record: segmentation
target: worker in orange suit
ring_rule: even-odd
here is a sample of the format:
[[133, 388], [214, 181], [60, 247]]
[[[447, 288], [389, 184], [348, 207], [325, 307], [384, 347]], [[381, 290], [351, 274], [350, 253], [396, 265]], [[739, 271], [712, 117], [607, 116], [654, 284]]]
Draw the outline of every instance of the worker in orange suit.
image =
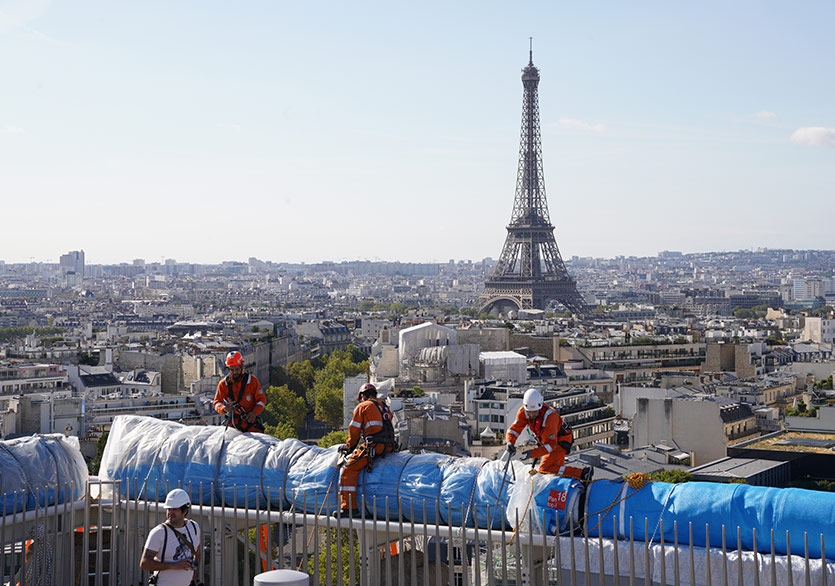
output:
[[508, 430], [506, 437], [507, 449], [511, 457], [516, 451], [515, 444], [520, 434], [526, 427], [530, 430], [538, 445], [532, 450], [523, 452], [522, 459], [542, 457], [538, 472], [562, 475], [586, 481], [590, 480], [594, 470], [589, 467], [581, 468], [564, 465], [565, 456], [570, 452], [573, 441], [572, 431], [563, 421], [556, 409], [544, 403], [541, 393], [532, 387], [526, 391], [523, 398], [523, 405], [519, 410], [515, 420]]
[[234, 351], [227, 355], [225, 364], [229, 369], [229, 374], [221, 380], [218, 384], [213, 403], [214, 410], [222, 415], [231, 416], [231, 426], [243, 432], [264, 432], [264, 426], [259, 416], [266, 407], [266, 396], [256, 376], [244, 372], [244, 361], [240, 352]]
[[333, 513], [352, 517], [358, 514], [357, 486], [361, 470], [365, 467], [371, 468], [374, 460], [398, 449], [393, 428], [391, 411], [383, 402], [378, 399], [376, 387], [370, 383], [362, 385], [358, 393], [358, 405], [354, 410], [348, 432], [349, 436], [346, 444], [339, 447], [339, 451], [348, 456], [340, 476], [340, 510]]

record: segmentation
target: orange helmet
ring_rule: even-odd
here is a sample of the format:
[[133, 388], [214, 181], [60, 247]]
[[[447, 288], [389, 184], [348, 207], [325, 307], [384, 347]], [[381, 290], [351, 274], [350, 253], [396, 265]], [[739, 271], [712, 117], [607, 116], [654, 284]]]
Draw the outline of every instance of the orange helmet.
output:
[[241, 353], [237, 351], [232, 351], [227, 355], [225, 363], [227, 367], [236, 366], [244, 366], [244, 360]]
[[358, 401], [362, 401], [366, 392], [373, 392], [372, 396], [376, 396], [377, 390], [374, 385], [370, 383], [366, 383], [359, 389], [358, 396]]

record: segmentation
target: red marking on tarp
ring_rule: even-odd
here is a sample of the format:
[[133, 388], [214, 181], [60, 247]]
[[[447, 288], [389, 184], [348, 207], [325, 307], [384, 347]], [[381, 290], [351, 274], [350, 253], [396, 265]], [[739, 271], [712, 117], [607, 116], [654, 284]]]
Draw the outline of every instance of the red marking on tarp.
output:
[[547, 507], [550, 508], [565, 511], [566, 507], [568, 493], [565, 491], [552, 490], [550, 490], [547, 502]]

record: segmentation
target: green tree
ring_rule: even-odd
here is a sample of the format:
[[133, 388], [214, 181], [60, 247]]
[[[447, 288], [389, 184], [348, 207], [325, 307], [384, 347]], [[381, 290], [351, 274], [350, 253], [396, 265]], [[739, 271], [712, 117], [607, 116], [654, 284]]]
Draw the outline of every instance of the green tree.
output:
[[[344, 529], [322, 529], [319, 541], [323, 546], [317, 558], [312, 556], [308, 559], [307, 571], [310, 576], [314, 576], [314, 568], [317, 563], [319, 567], [319, 584], [330, 586], [350, 583], [350, 570], [351, 564], [350, 559], [353, 554], [353, 568], [360, 568], [359, 545], [358, 535], [350, 536], [350, 530]], [[327, 561], [330, 557], [331, 577], [330, 583], [327, 580]], [[342, 563], [342, 573], [341, 580], [338, 574], [339, 562], [338, 553], [341, 553]], [[341, 541], [339, 549], [337, 547], [337, 538]], [[329, 548], [324, 548], [326, 543], [330, 544]], [[330, 533], [325, 537], [325, 531]], [[353, 541], [353, 551], [351, 546]]]
[[805, 478], [794, 480], [788, 483], [787, 487], [801, 488], [811, 490], [831, 492], [835, 492], [835, 481], [827, 480], [817, 480], [807, 476]]
[[795, 407], [790, 406], [786, 408], [785, 413], [787, 417], [793, 416], [806, 417], [816, 417], [818, 410], [818, 406], [812, 406], [811, 408], [807, 408], [806, 404], [801, 402]]
[[10, 342], [18, 339], [22, 339], [31, 334], [38, 336], [47, 336], [64, 333], [66, 328], [50, 326], [39, 326], [35, 327], [25, 326], [16, 326], [18, 327], [0, 328], [0, 342]]
[[96, 366], [99, 364], [99, 353], [92, 354], [94, 353], [79, 352], [79, 364], [83, 365]]
[[107, 441], [110, 432], [104, 432], [98, 439], [96, 443], [96, 454], [94, 458], [88, 461], [88, 469], [90, 474], [95, 476], [99, 474], [102, 457]]
[[340, 398], [344, 378], [358, 375], [368, 371], [368, 361], [354, 362], [353, 357], [353, 345], [347, 350], [337, 350], [328, 355], [324, 360], [323, 367], [315, 372], [313, 386], [306, 393], [309, 404], [316, 405], [317, 396], [327, 390], [340, 389]]
[[352, 345], [348, 345], [348, 351], [350, 352], [351, 360], [355, 363], [359, 364], [369, 359], [369, 355]]
[[347, 444], [348, 433], [344, 431], [338, 430], [336, 431], [331, 431], [320, 439], [317, 443], [318, 446], [322, 448], [327, 448], [336, 445]]
[[342, 389], [329, 388], [317, 394], [315, 405], [315, 418], [325, 423], [332, 428], [338, 428], [342, 426], [343, 420], [343, 410], [344, 406]]
[[423, 389], [419, 386], [415, 386], [410, 389], [406, 388], [399, 391], [398, 395], [405, 398], [418, 397], [424, 397], [425, 393]]
[[833, 390], [833, 377], [831, 374], [830, 376], [814, 383], [814, 387], [817, 389], [826, 390]]
[[754, 319], [763, 318], [767, 314], [768, 306], [764, 304], [761, 304], [749, 309], [736, 306], [733, 311], [735, 317], [739, 319]]
[[288, 373], [290, 377], [290, 388], [298, 393], [303, 393], [313, 386], [315, 374], [313, 366], [309, 360], [292, 363], [288, 366]]
[[286, 385], [279, 387], [271, 386], [265, 391], [267, 402], [264, 414], [264, 420], [271, 424], [286, 423], [296, 429], [302, 428], [308, 411], [304, 398], [291, 391]]
[[652, 473], [652, 480], [655, 481], [677, 484], [692, 481], [694, 477], [689, 472], [678, 469], [670, 469], [668, 470], [663, 470], [659, 472]]
[[285, 368], [279, 366], [270, 367], [270, 371], [269, 384], [272, 386], [279, 386], [288, 385], [289, 381], [289, 377]]
[[298, 434], [293, 426], [285, 422], [280, 422], [275, 425], [265, 425], [265, 433], [282, 440], [292, 438], [296, 438]]

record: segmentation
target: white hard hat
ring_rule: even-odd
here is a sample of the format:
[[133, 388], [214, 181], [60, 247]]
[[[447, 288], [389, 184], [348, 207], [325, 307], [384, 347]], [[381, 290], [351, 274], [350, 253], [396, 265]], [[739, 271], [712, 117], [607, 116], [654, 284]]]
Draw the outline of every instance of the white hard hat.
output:
[[525, 393], [523, 399], [523, 403], [525, 410], [531, 412], [538, 411], [542, 408], [543, 400], [541, 393], [536, 388], [530, 388]]
[[178, 488], [170, 491], [167, 496], [164, 504], [165, 508], [180, 508], [183, 506], [191, 504], [189, 496], [185, 490]]

